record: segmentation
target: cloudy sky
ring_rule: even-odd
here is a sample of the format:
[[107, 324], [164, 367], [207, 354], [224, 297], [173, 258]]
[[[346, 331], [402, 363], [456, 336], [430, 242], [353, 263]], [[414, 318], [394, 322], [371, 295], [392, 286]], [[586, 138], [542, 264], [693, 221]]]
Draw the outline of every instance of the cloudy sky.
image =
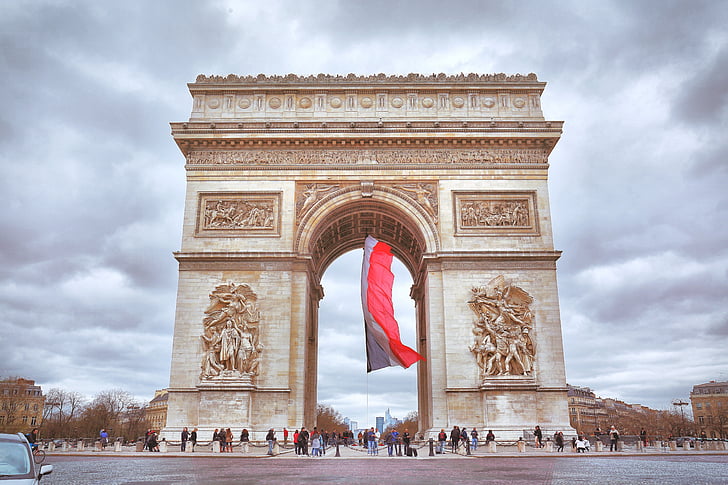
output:
[[[496, 73], [535, 73], [548, 84], [541, 102], [547, 119], [566, 121], [563, 137], [550, 157], [550, 195], [556, 249], [563, 250], [558, 272], [568, 383], [591, 387], [599, 395], [667, 409], [674, 398], [687, 398], [692, 385], [728, 377], [728, 5], [721, 1], [382, 1], [84, 1], [7, 0], [0, 3], [0, 203], [0, 375], [33, 378], [45, 388], [58, 387], [91, 395], [109, 388], [122, 388], [145, 400], [168, 384], [178, 267], [171, 253], [180, 248], [185, 181], [184, 160], [171, 137], [168, 122], [188, 120], [192, 104], [186, 85], [199, 74]], [[362, 423], [390, 407], [399, 418], [416, 408], [415, 372], [392, 369], [365, 376], [360, 312], [337, 304], [359, 284], [349, 268], [359, 266], [360, 251], [342, 257], [327, 271], [321, 315], [320, 400]], [[396, 293], [405, 343], [415, 345], [408, 273], [399, 267]], [[351, 349], [343, 357], [335, 346]]]

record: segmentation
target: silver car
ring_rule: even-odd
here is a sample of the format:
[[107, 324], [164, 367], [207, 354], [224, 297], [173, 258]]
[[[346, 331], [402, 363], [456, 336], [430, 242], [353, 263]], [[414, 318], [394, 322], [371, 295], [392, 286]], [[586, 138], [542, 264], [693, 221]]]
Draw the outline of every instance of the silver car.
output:
[[53, 466], [36, 464], [31, 447], [26, 438], [20, 433], [16, 434], [0, 434], [0, 485], [19, 484], [28, 485], [37, 484], [43, 476], [53, 472]]

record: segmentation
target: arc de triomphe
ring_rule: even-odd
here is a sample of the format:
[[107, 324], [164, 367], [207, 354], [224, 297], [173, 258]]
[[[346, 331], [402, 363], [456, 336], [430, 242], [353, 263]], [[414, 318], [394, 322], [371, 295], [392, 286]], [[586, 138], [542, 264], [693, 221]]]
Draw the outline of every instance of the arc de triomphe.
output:
[[347, 251], [362, 247], [367, 233], [388, 244], [412, 274], [417, 327], [416, 350], [426, 358], [417, 364], [420, 431], [430, 435], [454, 425], [493, 429], [500, 438], [516, 438], [538, 423], [544, 429], [570, 430], [556, 276], [558, 253], [553, 246], [548, 189], [548, 156], [559, 139], [563, 122], [545, 120], [539, 100], [545, 86], [535, 75], [440, 75], [424, 76], [200, 76], [188, 86], [193, 99], [190, 121], [172, 123], [172, 135], [186, 159], [187, 188], [181, 251], [174, 254], [180, 265], [166, 436], [176, 440], [183, 426], [200, 428], [201, 440], [216, 427], [248, 428], [261, 438], [263, 430], [314, 426], [317, 391], [318, 304], [323, 295], [321, 276], [331, 262]]

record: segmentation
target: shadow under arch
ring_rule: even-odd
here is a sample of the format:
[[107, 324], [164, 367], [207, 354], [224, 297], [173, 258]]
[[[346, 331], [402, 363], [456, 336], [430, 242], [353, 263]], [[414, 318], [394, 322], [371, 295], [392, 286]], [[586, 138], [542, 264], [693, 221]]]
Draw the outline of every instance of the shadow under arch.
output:
[[439, 244], [434, 225], [431, 219], [420, 206], [388, 188], [375, 186], [371, 197], [363, 197], [359, 187], [353, 187], [335, 192], [320, 201], [302, 220], [297, 232], [296, 247], [298, 254], [310, 256], [316, 273], [320, 276], [335, 259], [350, 250], [363, 248], [365, 237], [370, 235], [390, 245], [395, 256], [402, 261], [415, 279], [420, 270], [424, 254], [437, 251]]

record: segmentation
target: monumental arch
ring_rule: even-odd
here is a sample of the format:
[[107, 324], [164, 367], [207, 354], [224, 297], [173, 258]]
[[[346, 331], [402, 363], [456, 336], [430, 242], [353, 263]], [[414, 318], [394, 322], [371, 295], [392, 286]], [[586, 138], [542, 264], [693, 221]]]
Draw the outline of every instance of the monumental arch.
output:
[[416, 364], [420, 432], [431, 434], [454, 425], [492, 429], [502, 438], [515, 438], [538, 423], [544, 429], [569, 429], [563, 351], [555, 266], [561, 252], [554, 251], [547, 184], [549, 154], [561, 136], [562, 122], [545, 120], [539, 100], [546, 84], [533, 75], [483, 75], [331, 76], [201, 76], [188, 85], [193, 101], [189, 121], [172, 123], [172, 134], [186, 161], [187, 189], [181, 250], [174, 254], [180, 266], [166, 434], [176, 439], [183, 426], [200, 428], [202, 440], [216, 427], [249, 428], [257, 439], [270, 427], [291, 429], [315, 424], [318, 351], [318, 304], [324, 294], [320, 277], [332, 261], [347, 251], [361, 247], [367, 234], [389, 244], [413, 276], [411, 295], [415, 303], [417, 342], [411, 344], [426, 359]]

